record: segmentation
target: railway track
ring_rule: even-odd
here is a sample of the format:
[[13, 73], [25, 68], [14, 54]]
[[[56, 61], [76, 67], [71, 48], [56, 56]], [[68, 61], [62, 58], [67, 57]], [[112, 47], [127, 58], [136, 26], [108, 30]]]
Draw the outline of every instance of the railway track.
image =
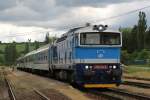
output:
[[103, 98], [105, 98], [109, 100], [123, 100], [121, 98], [111, 95], [107, 94], [109, 93], [99, 91], [97, 90], [88, 90], [88, 92], [90, 92], [92, 94], [99, 96]]
[[131, 92], [117, 89], [107, 89], [110, 91], [117, 94], [123, 95], [125, 98], [127, 96], [133, 98], [134, 100], [134, 98], [138, 100], [150, 100], [150, 96], [143, 95]]
[[7, 74], [4, 70], [3, 72], [4, 78], [7, 88], [10, 100], [16, 100], [16, 97], [13, 90], [11, 85], [9, 81], [6, 77]]
[[146, 83], [137, 82], [125, 81], [123, 83], [124, 85], [128, 85], [140, 87], [145, 88], [150, 88], [150, 84]]
[[8, 78], [5, 78], [5, 82], [6, 82], [8, 88], [8, 92], [9, 94], [10, 100], [16, 100], [16, 97], [12, 88], [11, 85], [7, 79]]
[[109, 100], [150, 100], [150, 97], [145, 95], [138, 94], [131, 92], [126, 91], [117, 89], [106, 89], [105, 91], [101, 91], [97, 90], [93, 89], [95, 90], [88, 90], [88, 92], [90, 92], [92, 94], [100, 96]]
[[139, 80], [150, 81], [150, 78], [144, 78], [134, 77], [124, 76], [125, 79], [134, 79]]
[[42, 100], [50, 100], [48, 97], [38, 90], [36, 89], [34, 89], [34, 92], [40, 96]]

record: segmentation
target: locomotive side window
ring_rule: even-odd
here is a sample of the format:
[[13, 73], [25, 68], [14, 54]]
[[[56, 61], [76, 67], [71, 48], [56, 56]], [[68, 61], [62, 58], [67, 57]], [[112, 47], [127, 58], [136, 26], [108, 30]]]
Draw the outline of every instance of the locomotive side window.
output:
[[120, 34], [118, 33], [100, 33], [96, 32], [94, 33], [81, 33], [80, 36], [80, 44], [83, 45], [120, 45], [121, 44], [120, 39]]

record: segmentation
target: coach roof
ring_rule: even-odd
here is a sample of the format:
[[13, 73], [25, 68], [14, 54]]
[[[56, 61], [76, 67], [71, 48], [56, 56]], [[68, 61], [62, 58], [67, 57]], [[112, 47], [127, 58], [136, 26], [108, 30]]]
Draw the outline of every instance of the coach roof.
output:
[[49, 48], [50, 44], [46, 44], [48, 45], [45, 45], [37, 49], [30, 52], [25, 55], [23, 56], [25, 57], [29, 57], [27, 56], [33, 55], [40, 52], [47, 50]]

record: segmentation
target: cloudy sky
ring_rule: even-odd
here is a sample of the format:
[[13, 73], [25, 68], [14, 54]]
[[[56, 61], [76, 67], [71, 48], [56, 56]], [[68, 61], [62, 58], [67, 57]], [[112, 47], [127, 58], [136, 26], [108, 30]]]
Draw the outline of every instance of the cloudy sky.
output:
[[[150, 6], [150, 0], [0, 0], [0, 41], [7, 42], [11, 42], [14, 40], [19, 42], [26, 41], [29, 39], [33, 40], [43, 41], [45, 36], [45, 33], [48, 32], [52, 35], [54, 36], [58, 36], [69, 29], [78, 26], [82, 26], [87, 22], [89, 22], [95, 24], [108, 24], [110, 27], [118, 29], [118, 27], [122, 26], [123, 27], [130, 27], [136, 24], [137, 24], [138, 16], [138, 12], [137, 12], [113, 19], [106, 20], [102, 21], [101, 19], [103, 19], [118, 15], [137, 9], [142, 8], [146, 6]], [[146, 9], [141, 10], [145, 12], [146, 12], [148, 24], [150, 25], [150, 7]]]

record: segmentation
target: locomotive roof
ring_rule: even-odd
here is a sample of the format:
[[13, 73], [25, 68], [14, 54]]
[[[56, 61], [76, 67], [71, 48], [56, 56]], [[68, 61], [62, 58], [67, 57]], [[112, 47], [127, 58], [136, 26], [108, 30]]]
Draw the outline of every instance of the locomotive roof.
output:
[[[90, 26], [83, 27], [79, 27], [71, 29], [67, 32], [69, 34], [73, 32], [74, 33], [78, 33], [91, 32], [107, 32], [110, 33], [108, 32], [117, 33], [121, 33], [117, 30], [116, 30], [109, 28], [109, 27], [102, 31], [96, 30], [93, 29], [94, 25], [90, 25]], [[65, 33], [64, 35], [66, 35]]]
[[97, 30], [93, 30], [93, 26], [87, 26], [89, 27], [84, 27], [77, 30], [74, 32], [78, 33], [91, 32], [106, 32], [110, 33], [108, 32], [117, 33], [121, 33], [117, 30], [114, 30], [108, 27], [108, 28], [102, 31]]

